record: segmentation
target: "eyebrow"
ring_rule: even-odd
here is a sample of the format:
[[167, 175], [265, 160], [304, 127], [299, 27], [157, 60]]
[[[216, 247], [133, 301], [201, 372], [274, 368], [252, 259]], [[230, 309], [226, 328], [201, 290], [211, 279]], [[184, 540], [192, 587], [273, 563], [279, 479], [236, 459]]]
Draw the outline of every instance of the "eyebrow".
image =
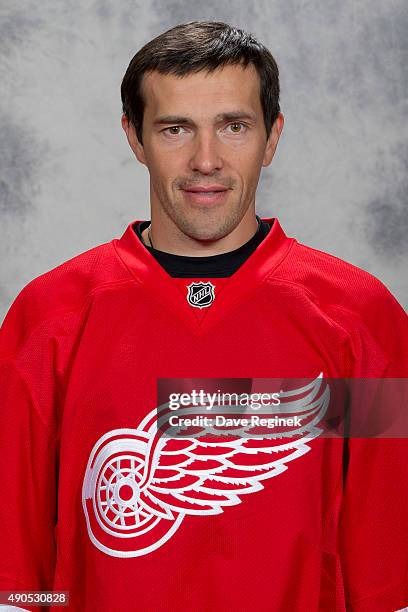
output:
[[[219, 113], [215, 118], [215, 122], [224, 121], [230, 121], [244, 119], [256, 122], [256, 115], [252, 113], [245, 111], [233, 111], [231, 112]], [[153, 125], [176, 124], [195, 125], [194, 121], [188, 117], [172, 115], [168, 115], [166, 116], [159, 116], [154, 120]]]

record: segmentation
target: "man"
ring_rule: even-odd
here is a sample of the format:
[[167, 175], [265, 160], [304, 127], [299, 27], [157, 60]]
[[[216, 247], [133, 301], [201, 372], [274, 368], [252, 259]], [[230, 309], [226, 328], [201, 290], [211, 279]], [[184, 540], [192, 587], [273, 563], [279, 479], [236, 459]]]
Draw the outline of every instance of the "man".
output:
[[[270, 52], [250, 35], [220, 22], [192, 22], [175, 27], [145, 45], [131, 61], [122, 82], [123, 128], [135, 157], [149, 169], [151, 221], [134, 220], [119, 239], [97, 246], [31, 281], [17, 296], [1, 328], [1, 454], [4, 497], [1, 506], [1, 590], [69, 591], [69, 610], [150, 611], [162, 610], [353, 611], [388, 612], [408, 605], [407, 451], [406, 439], [324, 436], [315, 421], [281, 436], [228, 435], [210, 425], [202, 438], [203, 425], [185, 424], [187, 435], [167, 435], [162, 421], [170, 417], [169, 398], [177, 403], [196, 389], [241, 393], [265, 386], [272, 392], [274, 380], [312, 380], [305, 387], [293, 386], [294, 396], [306, 389], [307, 402], [291, 400], [290, 390], [271, 394], [285, 407], [273, 415], [301, 407], [321, 420], [329, 396], [320, 393], [322, 379], [403, 378], [407, 376], [408, 316], [380, 280], [348, 263], [289, 238], [276, 218], [258, 218], [254, 200], [261, 168], [270, 165], [285, 121], [279, 107], [278, 67]], [[195, 414], [189, 399], [183, 415]], [[219, 416], [230, 414], [217, 405]], [[206, 403], [200, 418], [212, 408]]]

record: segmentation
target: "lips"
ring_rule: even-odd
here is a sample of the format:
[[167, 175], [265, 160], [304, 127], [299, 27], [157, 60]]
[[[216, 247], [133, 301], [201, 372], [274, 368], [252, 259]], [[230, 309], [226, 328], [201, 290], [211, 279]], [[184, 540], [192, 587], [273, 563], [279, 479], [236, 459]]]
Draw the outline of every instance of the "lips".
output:
[[213, 184], [215, 185], [197, 185], [187, 189], [183, 189], [184, 197], [192, 204], [208, 205], [224, 203], [227, 198], [229, 189], [225, 187], [226, 186]]
[[200, 186], [196, 186], [189, 188], [183, 190], [185, 191], [195, 193], [210, 193], [215, 192], [226, 191], [227, 189], [226, 187], [221, 185], [216, 185], [202, 186], [198, 185]]

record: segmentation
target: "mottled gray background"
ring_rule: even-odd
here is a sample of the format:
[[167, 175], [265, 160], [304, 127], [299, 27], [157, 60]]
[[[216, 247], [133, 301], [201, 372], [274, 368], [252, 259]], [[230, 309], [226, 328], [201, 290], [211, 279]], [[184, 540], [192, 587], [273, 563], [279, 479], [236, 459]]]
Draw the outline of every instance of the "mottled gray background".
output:
[[0, 186], [0, 321], [20, 289], [31, 279], [86, 249], [121, 235], [130, 220], [149, 217], [148, 172], [132, 155], [121, 126], [120, 82], [132, 56], [145, 42], [172, 26], [193, 19], [218, 19], [249, 30], [270, 48], [281, 69], [281, 105], [286, 121], [272, 166], [263, 169], [257, 197], [258, 214], [278, 217], [287, 233], [310, 245], [325, 250], [372, 272], [386, 284], [403, 306], [408, 307], [407, 243], [407, 217], [408, 167], [407, 120], [408, 2], [404, 0], [335, 0], [195, 1], [67, 0], [61, 1], [3, 0], [0, 10], [0, 25], [2, 103], [0, 117], [1, 172]]

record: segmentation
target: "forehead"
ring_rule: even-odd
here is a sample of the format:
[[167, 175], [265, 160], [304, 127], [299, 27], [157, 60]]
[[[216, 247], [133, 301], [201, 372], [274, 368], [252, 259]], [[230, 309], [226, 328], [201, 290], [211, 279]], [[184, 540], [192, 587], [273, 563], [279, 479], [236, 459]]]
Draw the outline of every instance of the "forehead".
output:
[[144, 76], [142, 85], [145, 101], [145, 115], [153, 116], [166, 112], [192, 115], [195, 111], [204, 110], [214, 115], [218, 112], [225, 112], [234, 107], [244, 108], [257, 112], [261, 112], [260, 92], [260, 78], [252, 63], [245, 68], [241, 65], [230, 65], [219, 68], [212, 72], [202, 71], [180, 77], [169, 74], [164, 75], [154, 71]]

